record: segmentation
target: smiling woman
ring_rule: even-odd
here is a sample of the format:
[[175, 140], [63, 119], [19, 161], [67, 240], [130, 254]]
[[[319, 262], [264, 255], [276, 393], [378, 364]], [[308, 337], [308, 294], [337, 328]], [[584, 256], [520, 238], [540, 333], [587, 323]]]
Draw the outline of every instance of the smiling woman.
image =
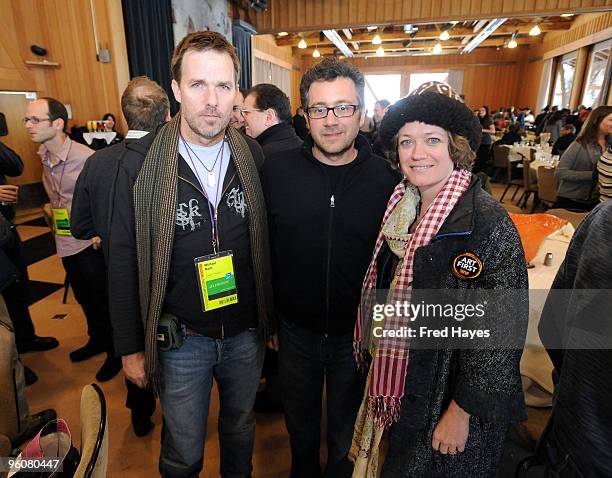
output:
[[[409, 303], [426, 289], [503, 289], [515, 291], [511, 300], [490, 300], [482, 323], [493, 337], [524, 337], [528, 314], [526, 297], [517, 292], [527, 290], [527, 272], [520, 239], [504, 208], [481, 188], [480, 180], [469, 172], [482, 136], [480, 123], [448, 85], [432, 81], [390, 107], [381, 124], [380, 137], [390, 150], [390, 158], [405, 176], [389, 201], [362, 291], [362, 303], [355, 329], [355, 350], [362, 365], [371, 364], [368, 383], [355, 428], [351, 456], [355, 463], [354, 477], [372, 478], [377, 475], [379, 444], [384, 430], [390, 428], [390, 441], [381, 476], [442, 476], [453, 477], [494, 475], [499, 462], [509, 424], [526, 418], [519, 371], [520, 352], [495, 342], [487, 342], [487, 349], [460, 350], [449, 340], [434, 351], [413, 338], [408, 341], [393, 333], [412, 327], [406, 317], [396, 313], [386, 317], [381, 330], [373, 325], [372, 310], [381, 305], [371, 299], [373, 291], [388, 290], [385, 304]], [[470, 270], [459, 271], [448, 264], [457, 264], [470, 258]], [[426, 324], [435, 328], [440, 322], [433, 321]], [[376, 330], [376, 341], [367, 332]]]

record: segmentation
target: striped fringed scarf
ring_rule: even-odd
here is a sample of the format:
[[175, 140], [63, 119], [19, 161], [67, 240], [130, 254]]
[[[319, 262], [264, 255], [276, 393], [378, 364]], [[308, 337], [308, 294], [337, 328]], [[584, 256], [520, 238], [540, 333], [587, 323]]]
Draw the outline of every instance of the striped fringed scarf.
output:
[[[372, 419], [377, 427], [387, 428], [399, 419], [400, 405], [403, 394], [409, 354], [407, 340], [400, 338], [383, 337], [379, 340], [371, 367], [369, 384], [366, 396], [368, 417]], [[438, 194], [407, 244], [403, 261], [396, 267], [400, 268], [395, 287], [391, 292], [389, 303], [409, 301], [413, 274], [413, 262], [416, 250], [429, 244], [460, 198], [469, 187], [471, 180], [471, 173], [463, 170], [454, 170], [446, 184]], [[366, 344], [369, 338], [364, 336], [371, 327], [371, 309], [363, 311], [360, 305], [354, 333], [354, 344], [356, 357], [360, 365], [364, 364]], [[376, 259], [385, 239], [381, 227], [374, 251], [372, 260], [365, 277], [361, 294], [365, 296], [365, 303], [372, 303], [377, 281], [377, 263]], [[396, 188], [389, 201], [383, 220], [384, 225], [406, 191], [407, 182], [403, 181]], [[409, 318], [394, 316], [385, 318], [384, 330], [399, 330], [404, 326], [410, 326]]]
[[[178, 164], [178, 144], [180, 121], [180, 113], [160, 129], [148, 152], [134, 186], [133, 198], [134, 202], [141, 316], [145, 330], [146, 371], [149, 382], [154, 390], [158, 391], [156, 331], [165, 296], [173, 246], [177, 200]], [[232, 128], [227, 128], [225, 138], [228, 142], [239, 180], [243, 188], [250, 217], [249, 225], [260, 329], [265, 338], [275, 332], [272, 321], [272, 295], [270, 283], [269, 253], [266, 210], [257, 169], [248, 145], [240, 133]]]

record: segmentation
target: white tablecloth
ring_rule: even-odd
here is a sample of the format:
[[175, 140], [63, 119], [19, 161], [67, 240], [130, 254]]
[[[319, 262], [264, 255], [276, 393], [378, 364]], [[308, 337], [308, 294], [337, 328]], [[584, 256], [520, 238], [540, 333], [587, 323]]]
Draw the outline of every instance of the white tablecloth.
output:
[[89, 132], [87, 133], [83, 133], [83, 137], [89, 146], [91, 145], [94, 139], [104, 139], [108, 145], [113, 141], [117, 134], [116, 132]]
[[[547, 296], [547, 292], [550, 288], [560, 266], [563, 261], [572, 236], [574, 232], [574, 227], [568, 223], [564, 228], [545, 239], [542, 243], [535, 258], [531, 262], [535, 267], [528, 270], [530, 291], [529, 320], [525, 347], [520, 365], [527, 405], [536, 406], [550, 406], [552, 402], [553, 385], [551, 376], [553, 365], [540, 340], [538, 332], [538, 326], [542, 310]], [[544, 260], [547, 253], [553, 253], [552, 265], [548, 266], [544, 265]]]

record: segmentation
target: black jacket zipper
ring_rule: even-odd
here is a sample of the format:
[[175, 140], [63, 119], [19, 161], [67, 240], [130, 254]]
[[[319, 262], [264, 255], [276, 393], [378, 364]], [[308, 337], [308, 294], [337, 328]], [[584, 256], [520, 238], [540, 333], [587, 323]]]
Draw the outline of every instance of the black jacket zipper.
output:
[[328, 234], [327, 261], [326, 266], [326, 315], [325, 332], [324, 337], [328, 338], [330, 308], [330, 302], [331, 264], [332, 245], [333, 237], [333, 230], [335, 202], [334, 194], [332, 193], [330, 197], [329, 211]]
[[[219, 206], [213, 206], [211, 202], [212, 208], [214, 212], [215, 220], [217, 231], [217, 237], [214, 238], [213, 251], [215, 247], [220, 248], [220, 242], [221, 241], [217, 242], [219, 226], [217, 210]], [[178, 175], [179, 178], [192, 186], [210, 203], [210, 201], [204, 192], [199, 187], [189, 180]], [[231, 178], [228, 182], [226, 187], [222, 190], [221, 197], [226, 193], [229, 187], [232, 183], [236, 175], [235, 171]], [[223, 319], [221, 316], [221, 339], [224, 340], [224, 326]]]

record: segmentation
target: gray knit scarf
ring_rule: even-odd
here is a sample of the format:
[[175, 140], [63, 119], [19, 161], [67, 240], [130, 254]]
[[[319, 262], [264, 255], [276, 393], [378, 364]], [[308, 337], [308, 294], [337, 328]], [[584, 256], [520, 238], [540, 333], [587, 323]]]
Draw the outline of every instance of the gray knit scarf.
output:
[[[149, 384], [158, 392], [159, 386], [156, 339], [156, 330], [165, 296], [173, 245], [177, 202], [178, 162], [178, 144], [180, 121], [180, 113], [160, 129], [148, 152], [134, 186], [134, 201], [141, 315], [145, 330], [146, 371]], [[228, 127], [225, 134], [239, 179], [245, 193], [245, 198], [250, 217], [249, 226], [260, 332], [265, 339], [275, 332], [272, 310], [273, 306], [272, 291], [270, 281], [270, 258], [265, 203], [257, 169], [246, 140], [235, 128]]]

